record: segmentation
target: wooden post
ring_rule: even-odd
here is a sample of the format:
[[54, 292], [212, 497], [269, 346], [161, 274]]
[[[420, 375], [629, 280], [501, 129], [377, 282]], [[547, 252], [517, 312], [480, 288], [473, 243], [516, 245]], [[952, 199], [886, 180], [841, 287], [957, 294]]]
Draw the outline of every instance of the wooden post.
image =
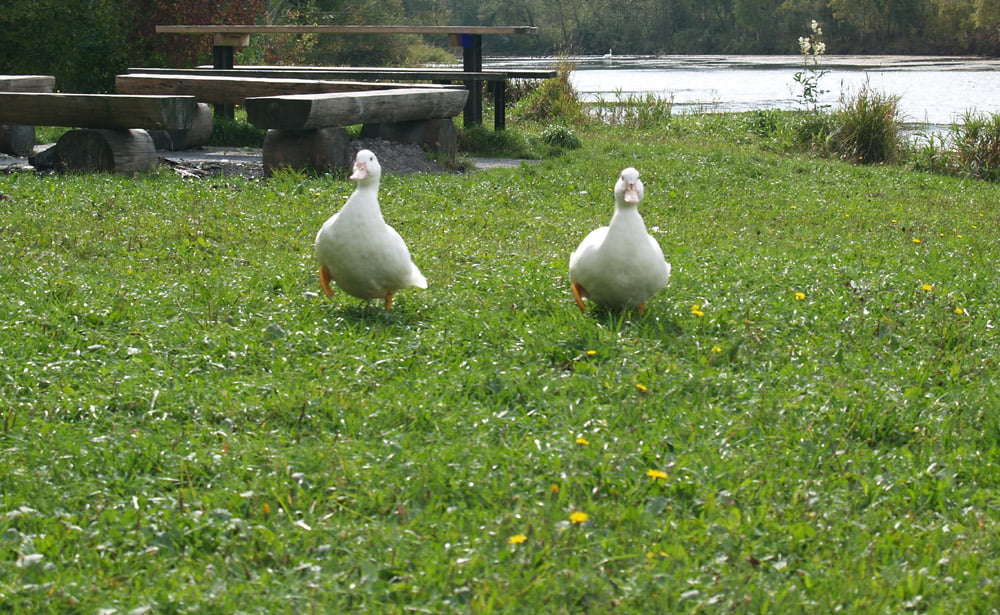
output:
[[[229, 41], [221, 41], [217, 38], [213, 47], [213, 67], [216, 69], [232, 69], [234, 65], [234, 47], [230, 44], [221, 44]], [[221, 104], [214, 105], [215, 115], [233, 120], [235, 116], [235, 108], [233, 105]]]
[[[463, 116], [465, 127], [482, 124], [482, 82], [475, 80], [463, 82], [469, 93]], [[460, 34], [463, 48], [463, 70], [467, 72], [482, 72], [482, 36], [478, 34]]]

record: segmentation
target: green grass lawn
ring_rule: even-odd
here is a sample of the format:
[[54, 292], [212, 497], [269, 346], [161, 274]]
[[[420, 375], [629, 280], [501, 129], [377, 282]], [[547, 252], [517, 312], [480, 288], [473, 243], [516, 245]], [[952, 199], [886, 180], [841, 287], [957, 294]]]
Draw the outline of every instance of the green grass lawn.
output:
[[[998, 382], [1000, 295], [1000, 186], [889, 167], [864, 167], [771, 153], [709, 125], [642, 134], [605, 129], [582, 133], [583, 148], [537, 164], [458, 175], [384, 176], [381, 197], [384, 216], [405, 238], [430, 287], [400, 292], [391, 313], [337, 291], [331, 301], [320, 293], [311, 242], [321, 223], [341, 206], [353, 185], [345, 178], [286, 175], [258, 183], [236, 179], [182, 180], [165, 171], [146, 177], [0, 175], [0, 376], [0, 613], [804, 613], [996, 613], [1000, 597], [1000, 386]], [[650, 302], [644, 315], [579, 313], [569, 292], [567, 256], [588, 231], [609, 221], [616, 175], [626, 166], [638, 167], [646, 187], [643, 216], [675, 270], [669, 287]]]

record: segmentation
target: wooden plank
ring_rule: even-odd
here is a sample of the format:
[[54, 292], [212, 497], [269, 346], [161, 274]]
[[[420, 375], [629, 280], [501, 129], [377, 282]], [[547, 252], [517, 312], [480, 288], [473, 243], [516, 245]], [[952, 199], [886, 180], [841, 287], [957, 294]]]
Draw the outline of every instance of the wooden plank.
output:
[[208, 103], [242, 105], [245, 98], [297, 94], [309, 94], [339, 92], [354, 92], [407, 87], [405, 84], [284, 78], [265, 78], [242, 75], [237, 76], [191, 73], [179, 74], [130, 73], [116, 76], [116, 90], [122, 94], [193, 95], [198, 101]]
[[48, 75], [0, 75], [0, 91], [19, 92], [36, 92], [38, 93], [51, 92], [55, 89], [55, 77]]
[[195, 114], [196, 99], [192, 96], [144, 96], [122, 95], [0, 92], [0, 124], [22, 124], [46, 126], [62, 126], [92, 128], [137, 128], [175, 130], [188, 128]]
[[464, 89], [429, 90], [414, 88], [378, 92], [373, 92], [295, 95], [275, 97], [249, 98], [245, 101], [248, 119], [260, 129], [300, 130], [371, 123], [398, 122], [417, 120], [453, 117], [462, 111], [468, 92]]
[[[481, 72], [470, 72], [448, 69], [342, 68], [317, 68], [288, 67], [284, 68], [250, 69], [244, 68], [222, 69], [127, 69], [126, 74], [153, 74], [200, 75], [217, 76], [267, 78], [284, 78], [314, 80], [345, 80], [360, 79], [390, 81], [446, 81], [450, 82], [471, 80], [484, 81], [504, 80], [507, 73]], [[408, 84], [404, 87], [414, 87]]]
[[217, 25], [156, 25], [156, 32], [163, 34], [251, 34], [284, 33], [343, 34], [524, 34], [536, 32], [539, 28], [531, 26], [420, 26], [390, 25], [239, 25], [221, 26]]

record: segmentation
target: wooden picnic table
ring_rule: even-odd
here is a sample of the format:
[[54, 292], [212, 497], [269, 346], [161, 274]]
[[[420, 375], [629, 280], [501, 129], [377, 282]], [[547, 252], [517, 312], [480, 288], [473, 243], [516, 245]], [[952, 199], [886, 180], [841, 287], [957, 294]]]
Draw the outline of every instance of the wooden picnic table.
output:
[[[528, 26], [420, 26], [398, 25], [286, 25], [158, 25], [155, 32], [163, 34], [214, 35], [213, 66], [217, 69], [232, 69], [234, 65], [234, 48], [248, 46], [250, 34], [289, 33], [335, 34], [447, 34], [452, 45], [463, 49], [463, 70], [467, 72], [482, 72], [482, 35], [524, 34], [536, 32], [538, 27]], [[466, 126], [482, 124], [482, 94], [479, 80], [471, 80], [464, 83], [469, 92], [463, 116]]]

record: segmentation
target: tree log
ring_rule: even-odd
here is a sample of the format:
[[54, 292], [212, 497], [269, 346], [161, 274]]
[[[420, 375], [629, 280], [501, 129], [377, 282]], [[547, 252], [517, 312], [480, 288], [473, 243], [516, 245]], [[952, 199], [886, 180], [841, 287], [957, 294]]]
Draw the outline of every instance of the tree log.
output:
[[36, 140], [36, 135], [34, 126], [17, 125], [0, 125], [0, 153], [9, 154], [19, 156], [26, 156], [32, 153]]
[[300, 130], [371, 123], [387, 123], [440, 118], [451, 118], [461, 112], [469, 91], [460, 88], [433, 90], [417, 88], [407, 88], [380, 92], [363, 92], [282, 96], [255, 98], [247, 98], [245, 102], [248, 118], [259, 129]]
[[345, 169], [349, 167], [351, 158], [350, 145], [350, 137], [344, 128], [337, 127], [316, 130], [294, 131], [270, 130], [266, 133], [263, 149], [263, 164], [265, 176], [271, 176], [278, 168], [288, 168], [326, 172], [336, 169]]
[[152, 139], [145, 130], [78, 129], [67, 132], [58, 140], [55, 146], [56, 169], [62, 172], [77, 171], [89, 172], [98, 171], [125, 173], [145, 172], [154, 170], [158, 164], [158, 159]]

